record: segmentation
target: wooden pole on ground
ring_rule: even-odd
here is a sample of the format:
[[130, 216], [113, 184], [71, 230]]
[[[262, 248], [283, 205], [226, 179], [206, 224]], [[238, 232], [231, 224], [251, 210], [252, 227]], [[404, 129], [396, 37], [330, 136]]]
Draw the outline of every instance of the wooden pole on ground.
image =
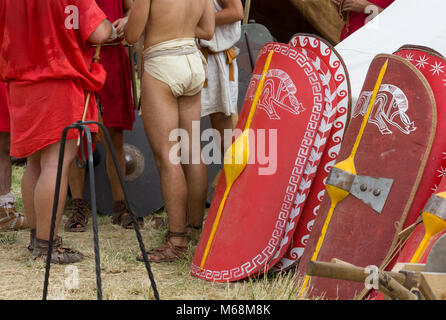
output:
[[[306, 272], [308, 276], [315, 276], [348, 281], [360, 282], [364, 283], [370, 274], [366, 272], [364, 268], [359, 267], [342, 262], [332, 263], [317, 261], [310, 261], [307, 265]], [[392, 298], [403, 300], [418, 300], [418, 298], [415, 294], [411, 293], [408, 288], [403, 286], [403, 283], [411, 288], [415, 286], [415, 283], [411, 284], [407, 284], [408, 277], [406, 274], [394, 272], [384, 272], [378, 269], [377, 279], [377, 283], [379, 286], [379, 291]]]

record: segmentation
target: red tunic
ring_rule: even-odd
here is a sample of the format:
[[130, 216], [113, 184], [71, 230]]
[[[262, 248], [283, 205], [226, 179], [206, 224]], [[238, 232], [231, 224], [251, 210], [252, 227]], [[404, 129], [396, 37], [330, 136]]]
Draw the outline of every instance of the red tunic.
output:
[[[105, 80], [105, 72], [99, 64], [92, 64], [91, 47], [86, 44], [88, 37], [106, 17], [93, 0], [1, 0], [0, 6], [0, 80], [8, 83], [8, 104], [11, 117], [11, 155], [20, 158], [28, 156], [41, 149], [60, 140], [63, 128], [82, 118], [86, 91], [96, 91], [101, 89]], [[86, 120], [97, 120], [97, 108], [93, 98]], [[78, 135], [77, 131], [71, 130], [68, 139], [75, 139]], [[78, 17], [79, 23], [78, 29], [69, 17]], [[69, 9], [77, 9], [77, 14]]]
[[[342, 31], [340, 39], [341, 41], [343, 40], [352, 34], [365, 25], [365, 22], [368, 16], [364, 13], [360, 13], [352, 12], [350, 14], [349, 24], [349, 28], [348, 33], [345, 25]], [[373, 3], [378, 6], [384, 9], [394, 2], [394, 0], [369, 0], [369, 2]]]
[[[132, 95], [131, 82], [131, 70], [129, 57], [123, 45], [119, 44], [112, 46], [104, 46], [101, 51], [101, 63], [107, 73], [107, 77], [103, 89], [98, 92], [101, 104], [104, 110], [103, 117], [104, 125], [109, 128], [114, 128], [124, 130], [132, 130], [133, 124], [135, 120]], [[124, 16], [123, 5], [123, 0], [96, 0], [97, 4], [104, 12], [109, 20], [113, 22]]]
[[10, 120], [7, 102], [6, 93], [6, 87], [1, 81], [0, 83], [0, 132], [10, 132]]

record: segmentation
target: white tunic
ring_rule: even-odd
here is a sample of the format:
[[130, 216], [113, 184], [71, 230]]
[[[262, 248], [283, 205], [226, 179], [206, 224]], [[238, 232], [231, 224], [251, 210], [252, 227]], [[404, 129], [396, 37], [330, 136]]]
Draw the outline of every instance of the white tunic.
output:
[[[234, 23], [220, 26], [216, 26], [214, 37], [209, 41], [200, 40], [200, 45], [207, 48], [213, 52], [217, 52], [217, 54], [209, 54], [208, 59], [208, 86], [202, 90], [202, 117], [215, 113], [221, 112], [228, 116], [237, 112], [238, 84], [238, 71], [236, 59], [233, 60], [234, 76], [234, 81], [230, 81], [230, 77], [229, 66], [226, 62], [226, 57], [224, 51], [234, 46], [239, 41], [241, 33], [241, 22], [239, 21]], [[223, 10], [218, 1], [214, 0], [216, 12]]]

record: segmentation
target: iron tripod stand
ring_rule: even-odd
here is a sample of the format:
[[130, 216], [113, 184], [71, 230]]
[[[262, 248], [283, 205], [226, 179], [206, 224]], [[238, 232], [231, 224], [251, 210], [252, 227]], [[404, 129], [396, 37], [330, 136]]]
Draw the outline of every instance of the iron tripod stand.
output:
[[[95, 261], [96, 274], [97, 294], [98, 300], [102, 300], [102, 288], [100, 259], [98, 229], [95, 184], [91, 131], [87, 125], [92, 124], [98, 125], [103, 130], [105, 141], [112, 156], [114, 165], [124, 194], [124, 199], [133, 222], [134, 229], [145, 264], [155, 299], [160, 300], [156, 284], [147, 255], [135, 214], [130, 207], [122, 173], [120, 169], [119, 163], [108, 131], [103, 124], [96, 121], [79, 121], [64, 129], [62, 135], [57, 174], [51, 224], [50, 232], [48, 253], [46, 261], [46, 266], [43, 293], [43, 300], [47, 299], [50, 270], [57, 211], [60, 189], [63, 161], [67, 134], [69, 130], [78, 130], [81, 138], [84, 131], [86, 137], [87, 143], [89, 178], [91, 197], [92, 222], [93, 226]], [[80, 139], [80, 145], [82, 164], [81, 168], [86, 168], [86, 161], [84, 149], [84, 139]]]

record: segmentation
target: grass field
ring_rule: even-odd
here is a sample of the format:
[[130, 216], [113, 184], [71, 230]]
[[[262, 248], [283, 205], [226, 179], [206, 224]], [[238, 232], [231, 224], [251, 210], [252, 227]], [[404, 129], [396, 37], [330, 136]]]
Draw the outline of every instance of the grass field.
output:
[[[215, 299], [242, 300], [293, 300], [298, 298], [299, 284], [294, 281], [294, 271], [227, 284], [210, 283], [190, 276], [189, 269], [195, 247], [192, 245], [184, 258], [172, 263], [152, 264], [152, 269], [161, 299], [168, 300], [184, 299], [189, 300]], [[127, 230], [111, 224], [109, 216], [99, 216], [99, 230], [101, 257], [101, 267], [104, 299], [154, 299], [144, 264], [136, 261], [135, 257], [140, 250], [133, 230]], [[0, 233], [0, 299], [41, 299], [44, 276], [44, 264], [30, 261], [27, 246], [29, 239], [29, 231]], [[79, 276], [78, 288], [66, 289], [65, 281], [71, 278], [72, 273], [66, 266], [52, 265], [49, 290], [49, 299], [96, 299], [96, 284], [93, 243], [93, 235], [90, 227], [86, 233], [66, 233], [61, 226], [58, 234], [64, 239], [64, 246], [80, 250], [86, 257], [83, 262], [75, 265]], [[158, 230], [149, 228], [147, 223], [142, 233], [147, 249], [161, 244], [165, 229]], [[17, 208], [23, 213], [23, 204], [20, 191], [20, 183], [24, 167], [13, 167], [12, 191], [17, 196]], [[61, 225], [63, 226], [70, 208], [68, 205]]]

